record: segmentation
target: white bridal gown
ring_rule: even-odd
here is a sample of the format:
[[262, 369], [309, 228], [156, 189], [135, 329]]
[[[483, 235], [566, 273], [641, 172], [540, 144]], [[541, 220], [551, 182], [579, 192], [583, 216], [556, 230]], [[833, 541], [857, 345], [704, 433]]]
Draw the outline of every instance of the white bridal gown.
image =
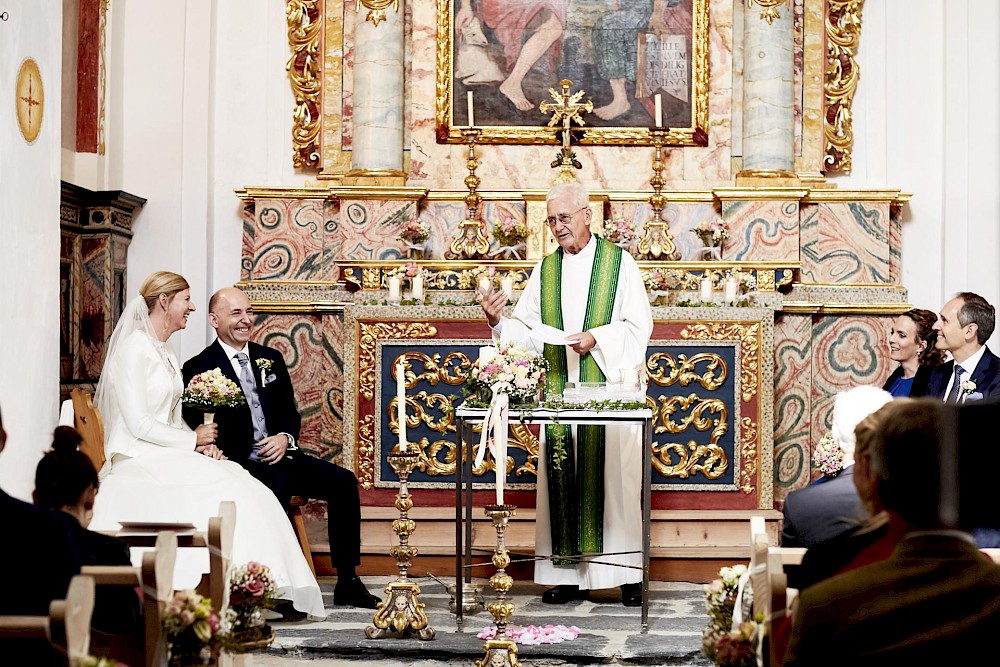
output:
[[[220, 501], [235, 500], [237, 515], [233, 546], [233, 561], [236, 566], [254, 560], [269, 566], [279, 586], [279, 597], [293, 601], [295, 608], [317, 618], [326, 618], [321, 591], [303, 555], [286, 514], [271, 491], [235, 462], [215, 460], [194, 451], [196, 435], [181, 419], [180, 396], [183, 388], [179, 365], [170, 347], [136, 330], [122, 342], [114, 360], [110, 358], [103, 373], [109, 374], [109, 397], [117, 407], [105, 424], [105, 449], [109, 464], [105, 465], [90, 530], [118, 531], [120, 522], [188, 522], [205, 531], [210, 517], [217, 514]], [[206, 549], [179, 549], [174, 582], [175, 589], [193, 588], [209, 567]]]

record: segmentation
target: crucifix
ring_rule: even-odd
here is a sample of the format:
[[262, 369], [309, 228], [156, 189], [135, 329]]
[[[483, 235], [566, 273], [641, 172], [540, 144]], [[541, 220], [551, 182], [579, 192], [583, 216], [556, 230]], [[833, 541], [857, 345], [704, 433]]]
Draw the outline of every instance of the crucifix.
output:
[[538, 107], [543, 114], [553, 114], [547, 125], [552, 128], [562, 123], [561, 135], [562, 147], [550, 167], [560, 167], [560, 173], [553, 182], [557, 183], [576, 180], [573, 169], [582, 169], [582, 166], [571, 151], [571, 131], [573, 121], [580, 125], [586, 124], [581, 115], [582, 112], [590, 113], [594, 110], [592, 101], [580, 102], [586, 91], [581, 90], [575, 93], [570, 93], [572, 81], [565, 79], [560, 81], [561, 93], [550, 87], [549, 91], [554, 103], [542, 101]]

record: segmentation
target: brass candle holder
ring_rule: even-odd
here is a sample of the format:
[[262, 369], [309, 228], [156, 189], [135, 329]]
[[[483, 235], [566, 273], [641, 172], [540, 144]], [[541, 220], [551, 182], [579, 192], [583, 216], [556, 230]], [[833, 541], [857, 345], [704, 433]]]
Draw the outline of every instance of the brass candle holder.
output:
[[646, 224], [644, 228], [645, 232], [637, 247], [638, 251], [641, 255], [650, 259], [676, 259], [677, 252], [675, 243], [669, 231], [669, 223], [663, 218], [663, 212], [666, 202], [666, 197], [662, 194], [662, 190], [666, 183], [664, 176], [663, 146], [667, 135], [667, 130], [659, 128], [650, 130], [654, 148], [654, 156], [652, 164], [653, 174], [650, 178], [650, 183], [655, 193], [649, 199], [653, 212], [653, 216]]
[[496, 593], [496, 600], [489, 602], [486, 606], [493, 617], [497, 627], [495, 638], [486, 641], [483, 646], [484, 656], [475, 663], [476, 667], [521, 667], [518, 657], [516, 643], [507, 637], [507, 627], [513, 614], [515, 605], [507, 596], [513, 585], [513, 578], [504, 570], [510, 563], [510, 557], [505, 545], [505, 533], [510, 518], [515, 515], [516, 505], [485, 505], [485, 513], [491, 519], [497, 534], [497, 546], [491, 561], [498, 570], [489, 580], [489, 585]]
[[400, 637], [407, 637], [415, 634], [419, 639], [428, 640], [435, 638], [435, 630], [429, 626], [424, 603], [419, 601], [420, 588], [417, 583], [409, 580], [407, 575], [412, 559], [417, 555], [417, 549], [408, 545], [408, 539], [415, 529], [415, 521], [407, 516], [414, 505], [407, 489], [408, 476], [419, 461], [420, 453], [413, 451], [400, 451], [397, 447], [386, 458], [401, 481], [394, 505], [400, 513], [399, 518], [393, 522], [392, 527], [399, 540], [399, 545], [391, 548], [390, 553], [396, 560], [399, 573], [397, 579], [388, 583], [384, 590], [386, 598], [378, 604], [373, 619], [373, 625], [365, 628], [365, 635], [371, 639], [382, 638], [394, 634]]
[[476, 143], [481, 130], [473, 127], [461, 130], [468, 148], [467, 165], [469, 175], [465, 177], [464, 182], [469, 191], [464, 198], [467, 208], [467, 218], [460, 223], [445, 254], [448, 259], [473, 259], [485, 257], [489, 251], [490, 243], [484, 224], [477, 217], [477, 211], [482, 199], [477, 190], [480, 184], [480, 179], [475, 173], [479, 165], [476, 153]]

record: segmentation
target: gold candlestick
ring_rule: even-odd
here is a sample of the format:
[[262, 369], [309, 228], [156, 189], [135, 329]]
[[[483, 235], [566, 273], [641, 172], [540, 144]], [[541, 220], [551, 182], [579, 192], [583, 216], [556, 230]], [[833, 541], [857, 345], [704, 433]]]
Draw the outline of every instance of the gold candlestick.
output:
[[401, 481], [395, 503], [400, 515], [392, 526], [399, 539], [399, 545], [391, 548], [389, 553], [396, 559], [399, 575], [396, 580], [388, 583], [384, 590], [386, 598], [378, 604], [373, 619], [373, 625], [365, 628], [365, 635], [370, 639], [386, 637], [393, 633], [403, 638], [415, 633], [420, 640], [434, 639], [435, 630], [429, 626], [424, 603], [419, 601], [420, 588], [416, 582], [408, 580], [407, 573], [413, 559], [417, 553], [417, 549], [408, 545], [408, 539], [415, 529], [415, 521], [407, 516], [413, 505], [407, 486], [408, 477], [419, 460], [420, 452], [400, 451], [397, 446], [386, 458]]
[[664, 169], [663, 152], [663, 147], [667, 133], [665, 129], [656, 128], [650, 131], [654, 145], [653, 174], [650, 178], [650, 183], [655, 193], [649, 199], [654, 215], [645, 225], [645, 234], [638, 244], [638, 253], [650, 259], [676, 259], [676, 246], [669, 230], [669, 224], [663, 217], [663, 209], [666, 203], [666, 197], [661, 193], [666, 181], [662, 173]]
[[469, 191], [464, 199], [467, 206], [467, 218], [461, 222], [450, 243], [449, 249], [445, 254], [448, 259], [473, 259], [485, 257], [489, 250], [490, 242], [484, 225], [477, 217], [477, 211], [482, 198], [477, 191], [480, 184], [480, 179], [475, 173], [479, 165], [476, 153], [476, 143], [481, 130], [477, 128], [469, 127], [461, 131], [468, 145], [467, 168], [470, 174], [463, 180]]
[[517, 654], [517, 644], [506, 636], [507, 627], [513, 614], [515, 605], [507, 596], [513, 585], [513, 578], [504, 571], [510, 563], [510, 557], [505, 545], [505, 533], [509, 520], [516, 512], [516, 506], [508, 504], [502, 505], [486, 505], [485, 512], [491, 519], [497, 534], [497, 546], [492, 559], [493, 565], [499, 569], [489, 580], [490, 587], [497, 593], [497, 599], [486, 604], [488, 610], [494, 618], [497, 628], [496, 638], [485, 641], [483, 646], [484, 657], [475, 662], [476, 667], [521, 667]]

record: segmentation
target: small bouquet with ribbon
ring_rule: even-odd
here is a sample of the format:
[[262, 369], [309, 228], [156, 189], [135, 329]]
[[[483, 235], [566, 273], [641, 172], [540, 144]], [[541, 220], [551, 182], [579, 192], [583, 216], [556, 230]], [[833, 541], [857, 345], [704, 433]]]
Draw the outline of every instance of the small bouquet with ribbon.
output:
[[182, 404], [186, 407], [202, 410], [205, 414], [204, 423], [213, 423], [215, 412], [221, 408], [239, 407], [246, 404], [246, 400], [242, 390], [237, 384], [225, 376], [219, 368], [215, 368], [192, 377], [181, 397]]
[[527, 226], [523, 223], [518, 223], [513, 216], [506, 215], [492, 229], [492, 236], [496, 239], [500, 246], [493, 256], [508, 259], [522, 259], [522, 254], [526, 246], [526, 242], [529, 232]]
[[621, 218], [616, 218], [604, 221], [603, 230], [603, 235], [606, 240], [620, 246], [628, 252], [639, 238], [632, 224]]
[[831, 479], [837, 476], [843, 469], [844, 453], [840, 446], [833, 437], [831, 433], [826, 433], [816, 446], [813, 452], [813, 467], [818, 469], [822, 472], [824, 476]]
[[715, 665], [737, 667], [756, 667], [756, 649], [759, 627], [762, 617], [749, 620], [742, 620], [742, 613], [737, 613], [736, 605], [740, 602], [741, 583], [747, 580], [748, 568], [742, 564], [731, 567], [722, 567], [719, 573], [719, 578], [704, 586], [706, 612], [709, 620], [707, 627], [703, 630], [702, 651]]
[[497, 487], [497, 505], [503, 505], [503, 488], [507, 467], [507, 439], [509, 423], [509, 406], [512, 400], [516, 405], [534, 402], [544, 388], [548, 362], [542, 355], [529, 351], [523, 347], [504, 343], [499, 348], [491, 347], [480, 348], [480, 355], [469, 376], [469, 386], [483, 397], [489, 396], [490, 403], [484, 418], [480, 441], [474, 462], [478, 468], [483, 462], [488, 445], [495, 459]]
[[400, 228], [399, 239], [411, 245], [418, 245], [427, 241], [431, 233], [431, 228], [429, 224], [421, 221], [418, 216], [413, 216]]
[[212, 609], [211, 600], [200, 595], [191, 590], [176, 591], [164, 614], [163, 623], [169, 648], [169, 665], [174, 666], [201, 664], [207, 664], [213, 653], [221, 643], [221, 622], [219, 616]]
[[691, 231], [700, 238], [704, 246], [703, 253], [714, 259], [721, 259], [721, 248], [724, 241], [729, 238], [729, 231], [727, 223], [720, 218], [714, 221], [703, 221]]
[[264, 610], [274, 607], [277, 591], [277, 584], [268, 566], [255, 561], [251, 561], [235, 569], [230, 576], [229, 603], [225, 619], [229, 634], [227, 648], [241, 652], [258, 648], [262, 642], [270, 643], [273, 639], [273, 633], [264, 620]]

